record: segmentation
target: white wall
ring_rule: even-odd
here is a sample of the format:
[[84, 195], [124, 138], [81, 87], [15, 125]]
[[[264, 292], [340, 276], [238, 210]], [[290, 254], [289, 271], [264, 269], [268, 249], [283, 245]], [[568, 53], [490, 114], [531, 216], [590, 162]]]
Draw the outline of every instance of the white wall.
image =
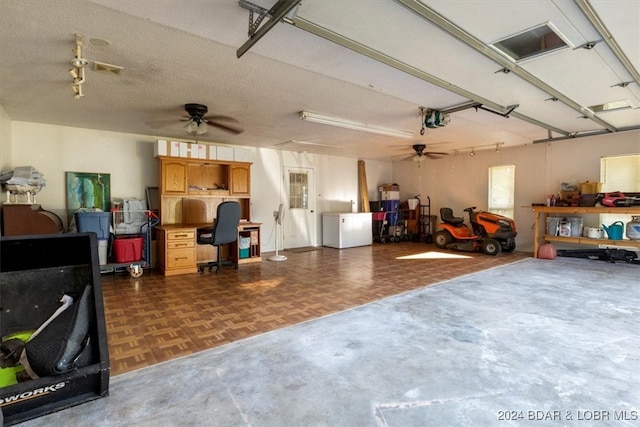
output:
[[531, 229], [534, 219], [530, 206], [534, 202], [546, 203], [546, 195], [559, 193], [562, 182], [575, 183], [587, 181], [599, 181], [600, 157], [619, 154], [640, 153], [640, 130], [614, 134], [570, 139], [549, 143], [533, 144], [512, 148], [502, 148], [499, 154], [493, 150], [479, 151], [472, 157], [466, 153], [434, 160], [427, 159], [423, 161], [420, 168], [412, 162], [393, 162], [393, 180], [400, 184], [401, 197], [405, 199], [417, 194], [431, 198], [432, 214], [439, 216], [440, 207], [451, 207], [457, 216], [462, 216], [466, 207], [475, 206], [481, 209], [487, 209], [488, 199], [488, 170], [489, 166], [515, 165], [516, 174], [515, 185], [516, 189], [514, 218], [518, 229], [517, 250], [528, 251], [533, 250], [533, 233]]
[[[15, 121], [5, 123], [0, 116], [0, 123], [12, 129], [9, 138], [12, 143], [2, 145], [2, 150], [9, 153], [5, 162], [7, 170], [19, 166], [32, 166], [44, 175], [47, 184], [37, 196], [37, 202], [66, 221], [65, 171], [110, 173], [111, 187], [111, 198], [144, 198], [146, 186], [158, 186], [158, 176], [157, 162], [153, 155], [155, 137]], [[316, 208], [315, 213], [315, 244], [322, 245], [321, 214], [325, 212], [351, 211], [351, 200], [358, 200], [357, 159], [267, 149], [252, 148], [251, 153], [251, 185], [252, 195], [251, 220], [263, 223], [262, 234], [263, 252], [275, 251], [275, 240], [272, 233], [273, 223], [273, 213], [282, 198], [282, 175], [284, 166], [313, 168], [315, 176]], [[376, 193], [377, 184], [390, 181], [392, 173], [391, 162], [367, 162], [368, 185], [370, 197]]]
[[12, 126], [12, 138], [13, 142], [11, 167], [32, 166], [44, 175], [46, 186], [36, 196], [37, 202], [66, 221], [66, 211], [65, 172], [97, 172], [110, 174], [112, 198], [144, 198], [146, 186], [157, 186], [157, 166], [153, 154], [153, 137], [77, 128], [13, 121]]
[[[351, 212], [351, 200], [358, 201], [358, 163], [357, 159], [306, 153], [301, 153], [261, 148], [253, 150], [252, 157], [253, 164], [251, 173], [252, 179], [251, 188], [252, 198], [252, 220], [263, 223], [262, 230], [263, 251], [275, 251], [275, 236], [273, 214], [284, 197], [283, 177], [284, 167], [303, 167], [313, 169], [315, 180], [314, 184], [315, 194], [315, 234], [313, 244], [322, 245], [322, 231], [321, 224], [322, 212]], [[380, 179], [389, 180], [392, 173], [391, 162], [365, 162], [369, 195], [376, 194], [376, 189]]]

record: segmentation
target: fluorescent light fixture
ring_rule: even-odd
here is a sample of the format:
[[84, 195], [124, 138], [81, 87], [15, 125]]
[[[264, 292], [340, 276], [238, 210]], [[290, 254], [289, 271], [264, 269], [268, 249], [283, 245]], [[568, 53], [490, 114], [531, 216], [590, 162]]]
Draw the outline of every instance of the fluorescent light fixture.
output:
[[628, 100], [621, 100], [619, 101], [615, 101], [593, 106], [587, 107], [592, 111], [596, 113], [624, 109], [633, 108]]
[[366, 123], [352, 121], [311, 112], [302, 111], [299, 113], [300, 119], [316, 123], [325, 124], [338, 127], [354, 130], [389, 136], [403, 138], [413, 138], [413, 132], [397, 130], [374, 126]]

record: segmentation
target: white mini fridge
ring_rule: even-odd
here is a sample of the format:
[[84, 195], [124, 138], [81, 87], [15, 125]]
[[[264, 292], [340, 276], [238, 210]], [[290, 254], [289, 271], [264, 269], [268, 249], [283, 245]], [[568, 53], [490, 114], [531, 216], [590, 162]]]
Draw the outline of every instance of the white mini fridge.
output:
[[323, 246], [338, 248], [345, 248], [369, 245], [372, 244], [372, 213], [323, 213], [322, 218], [322, 222]]

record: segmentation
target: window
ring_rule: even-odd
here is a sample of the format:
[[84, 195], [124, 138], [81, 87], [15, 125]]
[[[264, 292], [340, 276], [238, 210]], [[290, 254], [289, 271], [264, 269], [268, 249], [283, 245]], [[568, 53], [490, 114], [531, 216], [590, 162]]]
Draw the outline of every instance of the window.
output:
[[[640, 154], [627, 155], [606, 157], [601, 157], [600, 174], [600, 180], [602, 183], [602, 192], [611, 192], [619, 191], [629, 193], [640, 192]], [[626, 224], [629, 220], [629, 215], [601, 214], [600, 219], [601, 224], [609, 225], [617, 221], [621, 221]]]
[[489, 191], [488, 210], [491, 212], [513, 218], [514, 214], [515, 175], [515, 165], [508, 165], [504, 166], [489, 167]]
[[640, 192], [640, 154], [606, 157], [601, 157], [601, 170], [600, 179], [603, 184], [602, 189], [603, 192], [612, 192], [616, 191], [627, 192]]
[[308, 181], [308, 173], [297, 173], [291, 172], [289, 175], [289, 205], [290, 209], [308, 209], [308, 192], [309, 188]]

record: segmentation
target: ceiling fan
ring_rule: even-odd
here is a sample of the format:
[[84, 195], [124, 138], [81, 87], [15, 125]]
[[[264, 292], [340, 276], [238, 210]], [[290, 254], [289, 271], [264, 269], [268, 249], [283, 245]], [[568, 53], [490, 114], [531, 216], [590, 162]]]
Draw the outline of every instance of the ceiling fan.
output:
[[439, 152], [425, 151], [427, 145], [423, 144], [414, 144], [412, 147], [415, 153], [405, 158], [404, 160], [408, 160], [410, 159], [416, 162], [420, 167], [421, 162], [426, 158], [437, 159], [443, 156], [447, 156], [449, 154], [445, 152]]
[[239, 134], [243, 132], [243, 129], [222, 123], [219, 121], [226, 121], [236, 123], [239, 121], [231, 117], [222, 115], [206, 116], [208, 109], [206, 105], [194, 103], [189, 103], [184, 106], [185, 111], [190, 115], [182, 120], [187, 122], [185, 128], [189, 134], [201, 135], [207, 132], [209, 126], [212, 126], [233, 134]]

